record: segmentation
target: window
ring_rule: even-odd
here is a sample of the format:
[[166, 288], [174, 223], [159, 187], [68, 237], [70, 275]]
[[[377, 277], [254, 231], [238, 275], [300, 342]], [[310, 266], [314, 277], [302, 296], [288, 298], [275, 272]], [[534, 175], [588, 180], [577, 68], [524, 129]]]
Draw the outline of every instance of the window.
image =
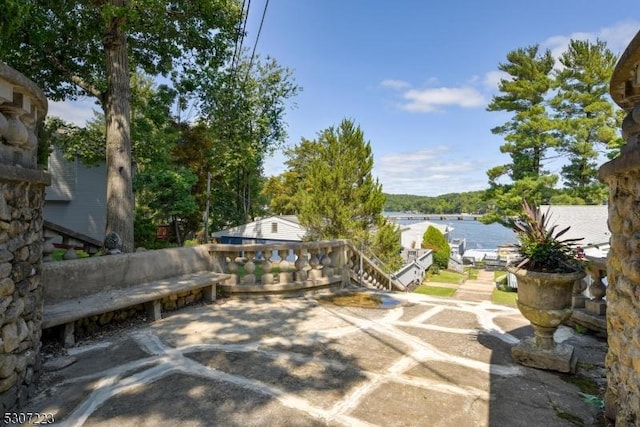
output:
[[271, 227], [271, 233], [276, 234], [278, 231], [278, 223], [276, 222], [272, 222]]

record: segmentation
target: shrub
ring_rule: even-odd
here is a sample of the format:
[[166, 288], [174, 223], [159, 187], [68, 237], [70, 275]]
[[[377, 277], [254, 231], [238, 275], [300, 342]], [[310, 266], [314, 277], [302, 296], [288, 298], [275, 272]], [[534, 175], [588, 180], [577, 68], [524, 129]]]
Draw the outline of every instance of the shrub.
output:
[[422, 248], [433, 250], [433, 256], [434, 264], [442, 269], [446, 269], [448, 265], [451, 249], [444, 235], [439, 230], [432, 226], [429, 226], [423, 235]]

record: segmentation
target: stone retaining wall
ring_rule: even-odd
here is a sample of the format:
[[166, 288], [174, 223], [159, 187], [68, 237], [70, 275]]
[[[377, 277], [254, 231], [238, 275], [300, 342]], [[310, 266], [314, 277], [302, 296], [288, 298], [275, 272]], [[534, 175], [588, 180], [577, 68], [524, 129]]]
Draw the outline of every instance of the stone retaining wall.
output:
[[2, 413], [15, 411], [25, 404], [30, 394], [34, 390], [39, 371], [41, 326], [43, 305], [43, 297], [41, 281], [43, 207], [45, 186], [50, 185], [50, 177], [37, 169], [37, 128], [46, 115], [47, 101], [42, 92], [35, 84], [15, 70], [0, 61], [0, 407]]
[[640, 67], [640, 31], [621, 57], [612, 76], [610, 90], [613, 100], [628, 112], [622, 126], [622, 134], [626, 141], [619, 157], [603, 165], [599, 172], [599, 179], [609, 185], [609, 216], [608, 223], [611, 233], [611, 246], [607, 263], [608, 287], [606, 292], [607, 304], [607, 328], [609, 349], [606, 360], [607, 376], [607, 387], [605, 407], [607, 417], [616, 420], [616, 426], [634, 426], [640, 424]]

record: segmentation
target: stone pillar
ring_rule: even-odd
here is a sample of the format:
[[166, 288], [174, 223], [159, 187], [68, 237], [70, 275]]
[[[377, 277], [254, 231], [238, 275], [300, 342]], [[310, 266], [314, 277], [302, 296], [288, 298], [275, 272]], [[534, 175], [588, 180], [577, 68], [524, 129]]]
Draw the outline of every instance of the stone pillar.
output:
[[609, 216], [608, 223], [611, 233], [611, 247], [607, 262], [608, 287], [606, 295], [607, 301], [607, 326], [609, 350], [606, 358], [607, 380], [607, 389], [605, 397], [605, 412], [608, 417], [616, 420], [616, 426], [640, 425], [640, 211], [640, 31], [634, 38], [621, 57], [613, 73], [610, 89], [613, 100], [628, 112], [622, 126], [622, 133], [626, 143], [619, 157], [603, 165], [599, 171], [599, 178], [609, 186]]
[[47, 102], [42, 92], [35, 84], [13, 69], [0, 62], [0, 404], [2, 413], [15, 411], [22, 407], [35, 389], [35, 384], [39, 375], [43, 297], [41, 274], [43, 244], [42, 217], [45, 187], [50, 184], [50, 176], [36, 169], [37, 127], [46, 115]]

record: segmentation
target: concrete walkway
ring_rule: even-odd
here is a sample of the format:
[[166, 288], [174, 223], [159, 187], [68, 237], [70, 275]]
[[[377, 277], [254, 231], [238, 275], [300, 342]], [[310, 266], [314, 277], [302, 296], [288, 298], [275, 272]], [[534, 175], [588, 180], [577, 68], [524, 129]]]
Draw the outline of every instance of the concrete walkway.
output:
[[[45, 361], [48, 370], [39, 394], [24, 411], [51, 413], [59, 426], [407, 426], [598, 426], [601, 410], [586, 401], [577, 388], [556, 374], [515, 365], [510, 357], [510, 346], [533, 332], [516, 309], [462, 299], [443, 299], [415, 294], [392, 294], [384, 309], [342, 307], [313, 298], [234, 300], [182, 309], [153, 324], [144, 324], [87, 346], [71, 349], [68, 355]], [[605, 343], [563, 327], [556, 338], [575, 344], [583, 367], [581, 375], [602, 377]]]
[[491, 296], [492, 292], [495, 287], [494, 273], [492, 271], [480, 270], [479, 269], [477, 279], [471, 280], [466, 280], [463, 284], [459, 286], [454, 296], [456, 299], [468, 301], [491, 301]]

